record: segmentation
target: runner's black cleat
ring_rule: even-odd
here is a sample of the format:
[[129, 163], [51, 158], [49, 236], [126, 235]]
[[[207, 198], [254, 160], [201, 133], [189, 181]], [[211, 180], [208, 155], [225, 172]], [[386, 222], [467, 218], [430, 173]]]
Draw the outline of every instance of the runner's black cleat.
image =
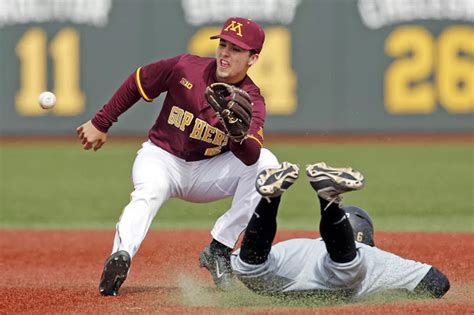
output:
[[211, 247], [207, 246], [201, 253], [199, 259], [201, 269], [203, 266], [211, 273], [213, 280], [217, 288], [226, 291], [230, 289], [233, 285], [233, 275], [230, 263], [230, 253], [224, 253], [212, 252]]

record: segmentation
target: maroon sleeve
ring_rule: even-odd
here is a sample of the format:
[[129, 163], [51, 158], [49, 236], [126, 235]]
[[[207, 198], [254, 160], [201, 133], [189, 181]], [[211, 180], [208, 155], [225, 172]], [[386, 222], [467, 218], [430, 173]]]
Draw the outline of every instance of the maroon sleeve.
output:
[[251, 165], [258, 161], [260, 155], [260, 151], [263, 146], [263, 127], [265, 119], [265, 105], [263, 96], [261, 96], [259, 90], [253, 85], [254, 89], [247, 91], [252, 98], [253, 106], [253, 110], [252, 119], [247, 138], [241, 143], [230, 141], [229, 148], [244, 164]]
[[184, 55], [179, 55], [172, 58], [160, 60], [160, 61], [147, 65], [137, 69], [136, 74], [136, 80], [138, 89], [141, 95], [145, 101], [151, 101], [158, 96], [163, 92], [168, 90], [168, 80], [174, 68], [179, 61]]
[[106, 133], [113, 123], [117, 121], [118, 117], [140, 99], [140, 94], [138, 91], [135, 79], [135, 72], [130, 75], [114, 94], [108, 102], [108, 103], [104, 105], [100, 111], [96, 113], [92, 120], [92, 124], [99, 130]]
[[235, 156], [239, 159], [246, 165], [252, 165], [258, 161], [260, 154], [261, 147], [258, 142], [254, 141], [248, 138], [240, 144], [239, 142], [231, 141], [229, 145], [231, 150]]
[[109, 128], [118, 120], [118, 117], [132, 106], [142, 97], [146, 101], [150, 102], [162, 92], [167, 90], [167, 79], [170, 75], [174, 67], [183, 55], [180, 55], [173, 58], [165, 59], [156, 62], [139, 68], [129, 76], [114, 94], [110, 100], [103, 107], [92, 119], [92, 124], [99, 130], [103, 132], [108, 132]]

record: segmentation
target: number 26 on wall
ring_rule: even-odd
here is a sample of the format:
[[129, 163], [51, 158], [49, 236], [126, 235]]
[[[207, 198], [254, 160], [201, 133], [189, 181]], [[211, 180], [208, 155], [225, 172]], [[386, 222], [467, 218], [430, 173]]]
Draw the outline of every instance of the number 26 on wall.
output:
[[[57, 99], [57, 103], [53, 110], [54, 115], [63, 116], [71, 116], [79, 114], [84, 111], [85, 103], [85, 98], [79, 87], [80, 77], [80, 71], [79, 36], [76, 30], [72, 28], [64, 28], [56, 34], [49, 45], [49, 52], [53, 62], [53, 87], [52, 91], [56, 94]], [[20, 61], [20, 88], [16, 96], [16, 109], [22, 116], [37, 116], [44, 115], [49, 112], [41, 109], [38, 105], [38, 97], [41, 92], [47, 90], [47, 81], [48, 77], [47, 72], [47, 37], [46, 33], [43, 29], [35, 27], [30, 29], [21, 37], [16, 46], [16, 53]]]
[[394, 114], [427, 114], [435, 112], [438, 103], [448, 112], [454, 114], [474, 113], [474, 27], [461, 25], [448, 27], [440, 34], [437, 40], [423, 27], [414, 25], [397, 27], [385, 40], [385, 53], [395, 59], [385, 71], [385, 88], [384, 102], [388, 112]]

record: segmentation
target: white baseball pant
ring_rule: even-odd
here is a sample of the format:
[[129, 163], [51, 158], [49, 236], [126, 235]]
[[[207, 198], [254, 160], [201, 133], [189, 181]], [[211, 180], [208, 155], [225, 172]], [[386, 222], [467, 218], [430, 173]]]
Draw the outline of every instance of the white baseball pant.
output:
[[133, 257], [138, 250], [155, 216], [164, 202], [173, 197], [192, 202], [204, 203], [234, 196], [230, 209], [223, 214], [216, 222], [211, 232], [214, 239], [229, 247], [233, 248], [241, 233], [246, 227], [255, 208], [261, 197], [256, 191], [255, 186], [256, 175], [265, 168], [275, 167], [279, 164], [277, 159], [268, 149], [262, 149], [259, 160], [251, 166], [247, 166], [242, 162], [231, 152], [227, 152], [208, 159], [190, 162], [180, 159], [147, 140], [138, 152], [134, 163], [132, 176], [134, 187], [130, 203], [125, 207], [117, 225], [112, 253], [121, 250], [125, 250]]

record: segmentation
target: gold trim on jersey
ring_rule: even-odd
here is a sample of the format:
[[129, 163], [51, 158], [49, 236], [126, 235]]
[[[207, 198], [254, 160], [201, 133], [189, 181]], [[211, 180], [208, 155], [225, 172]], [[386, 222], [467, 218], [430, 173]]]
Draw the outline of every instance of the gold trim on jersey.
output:
[[252, 139], [256, 141], [257, 141], [261, 148], [262, 146], [263, 148], [263, 145], [261, 141], [256, 137], [251, 135], [250, 135], [246, 138], [248, 139]]
[[141, 67], [139, 67], [136, 71], [136, 80], [139, 90], [140, 94], [141, 94], [145, 101], [150, 102], [154, 99], [149, 98], [144, 91], [140, 80], [140, 73]]
[[207, 148], [204, 153], [205, 156], [213, 156], [217, 155], [221, 153], [222, 147], [220, 146], [215, 147]]

